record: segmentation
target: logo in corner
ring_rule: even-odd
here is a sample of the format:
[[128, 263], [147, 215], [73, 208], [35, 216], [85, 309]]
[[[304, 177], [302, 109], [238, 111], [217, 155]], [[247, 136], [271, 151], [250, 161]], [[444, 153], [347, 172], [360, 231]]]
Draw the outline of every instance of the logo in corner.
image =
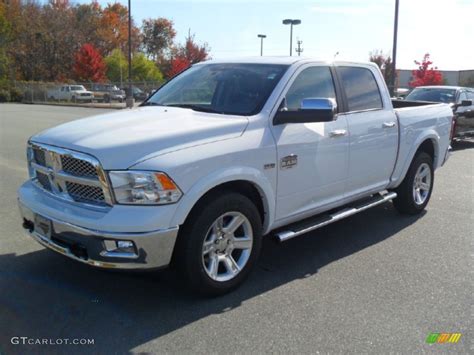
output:
[[439, 343], [439, 344], [444, 343], [458, 343], [462, 335], [461, 333], [430, 333], [426, 339], [426, 343], [430, 344]]

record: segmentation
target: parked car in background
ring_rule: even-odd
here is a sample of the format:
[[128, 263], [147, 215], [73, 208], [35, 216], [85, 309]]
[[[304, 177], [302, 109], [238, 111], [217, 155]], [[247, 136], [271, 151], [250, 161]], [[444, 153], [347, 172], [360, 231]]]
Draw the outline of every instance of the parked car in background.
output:
[[119, 89], [116, 85], [110, 84], [91, 84], [91, 90], [93, 91], [95, 99], [100, 102], [109, 103], [113, 101], [123, 102], [126, 97], [125, 91]]
[[454, 131], [453, 138], [458, 139], [474, 135], [474, 88], [451, 86], [423, 86], [413, 89], [406, 97], [406, 101], [423, 101], [448, 103], [452, 108], [455, 115], [454, 126]]
[[[135, 86], [132, 86], [132, 91], [133, 97], [135, 100], [136, 101], [144, 101], [149, 95], [148, 93]], [[127, 87], [123, 87], [122, 90], [126, 93], [128, 89]]]
[[91, 102], [94, 98], [94, 94], [90, 91], [86, 90], [86, 88], [82, 85], [63, 85], [57, 88], [47, 91], [47, 96], [49, 100], [56, 101], [60, 101], [85, 102]]
[[381, 72], [375, 64], [346, 62], [330, 63], [297, 57], [259, 57], [230, 61], [208, 61], [194, 65], [169, 81], [137, 108], [70, 122], [32, 136], [28, 143], [27, 155], [30, 178], [18, 190], [18, 200], [25, 230], [40, 244], [73, 260], [93, 266], [112, 269], [154, 269], [174, 264], [188, 283], [197, 291], [214, 295], [228, 292], [242, 283], [257, 262], [264, 235], [285, 241], [391, 200], [399, 212], [413, 215], [421, 213], [430, 200], [435, 173], [448, 159], [453, 113], [448, 104], [391, 100]]

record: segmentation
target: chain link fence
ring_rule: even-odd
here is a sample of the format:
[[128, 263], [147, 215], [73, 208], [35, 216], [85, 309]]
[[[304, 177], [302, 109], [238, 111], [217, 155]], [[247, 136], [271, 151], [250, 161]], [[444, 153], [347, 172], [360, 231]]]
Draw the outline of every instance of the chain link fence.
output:
[[[28, 103], [39, 104], [68, 105], [90, 107], [115, 108], [126, 108], [126, 94], [128, 90], [128, 83], [90, 83], [77, 82], [61, 83], [37, 82], [21, 82], [17, 81], [12, 84], [13, 90], [23, 103]], [[136, 104], [143, 102], [147, 97], [161, 86], [164, 82], [133, 82], [131, 85], [132, 93]]]

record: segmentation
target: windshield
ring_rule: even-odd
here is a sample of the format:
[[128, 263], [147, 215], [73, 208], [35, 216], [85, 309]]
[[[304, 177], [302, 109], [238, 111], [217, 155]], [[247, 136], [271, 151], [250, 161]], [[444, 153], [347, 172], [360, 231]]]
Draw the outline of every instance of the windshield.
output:
[[406, 100], [421, 101], [428, 101], [446, 103], [451, 103], [455, 102], [456, 94], [456, 89], [438, 88], [416, 88], [406, 96]]
[[71, 86], [71, 91], [84, 91], [87, 90], [83, 87], [85, 86], [81, 86], [77, 85], [75, 86]]
[[262, 108], [267, 99], [288, 67], [284, 65], [258, 64], [205, 64], [192, 67], [176, 77], [157, 91], [144, 105], [174, 106], [188, 108], [199, 111], [212, 112], [225, 114], [246, 115], [252, 115], [258, 113]]

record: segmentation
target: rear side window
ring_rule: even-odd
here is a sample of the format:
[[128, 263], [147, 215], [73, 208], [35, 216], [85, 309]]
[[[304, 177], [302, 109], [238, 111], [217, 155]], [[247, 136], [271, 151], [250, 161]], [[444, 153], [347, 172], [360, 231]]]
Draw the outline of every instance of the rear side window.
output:
[[383, 107], [379, 89], [374, 76], [369, 69], [358, 67], [338, 67], [338, 70], [346, 96], [348, 105], [348, 111], [359, 111], [373, 109], [380, 109]]

